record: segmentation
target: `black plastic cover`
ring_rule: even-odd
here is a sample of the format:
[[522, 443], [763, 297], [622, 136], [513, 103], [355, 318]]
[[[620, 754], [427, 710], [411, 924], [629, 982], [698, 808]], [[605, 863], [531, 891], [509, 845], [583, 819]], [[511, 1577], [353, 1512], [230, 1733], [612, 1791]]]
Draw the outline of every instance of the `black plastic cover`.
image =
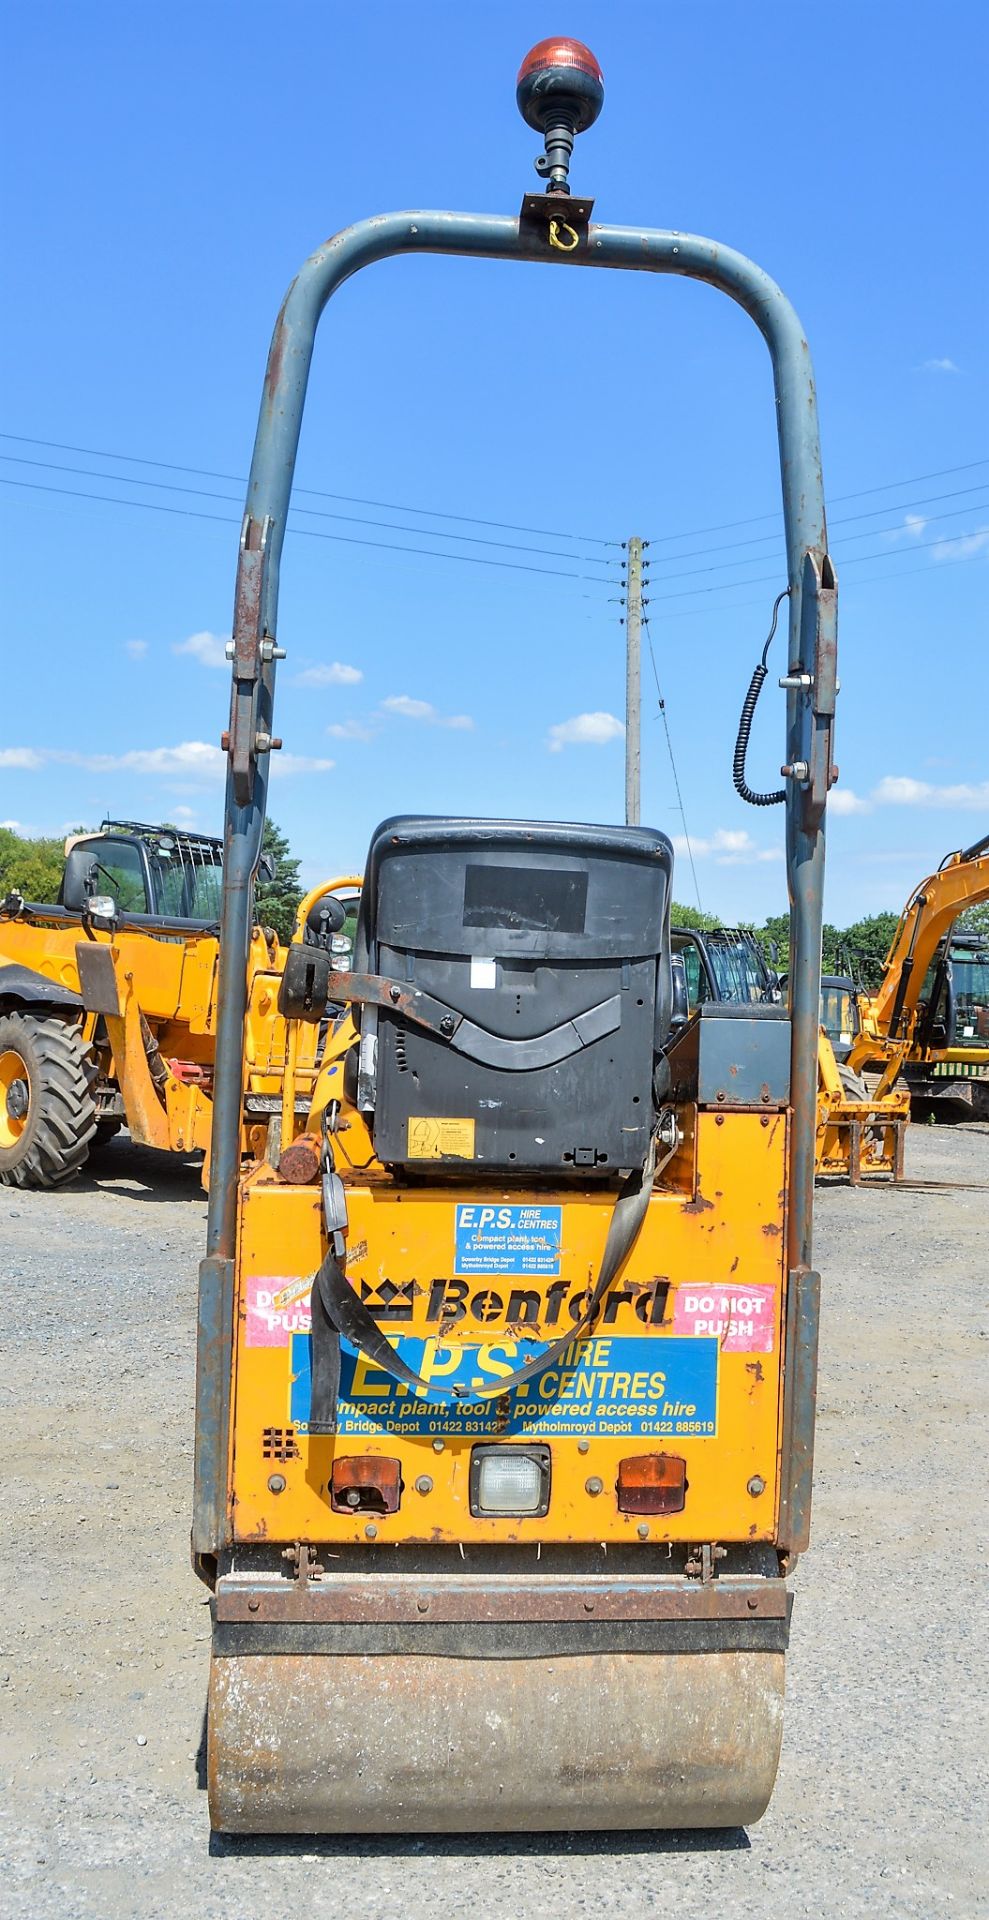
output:
[[669, 1033], [671, 992], [669, 922], [672, 849], [666, 835], [650, 829], [552, 823], [430, 819], [389, 819], [371, 843], [353, 966], [420, 988], [463, 1018], [450, 1038], [428, 1032], [388, 1010], [363, 1011], [364, 1077], [376, 1151], [381, 1160], [426, 1172], [425, 1162], [527, 1175], [612, 1176], [643, 1162], [654, 1118], [653, 1069]]

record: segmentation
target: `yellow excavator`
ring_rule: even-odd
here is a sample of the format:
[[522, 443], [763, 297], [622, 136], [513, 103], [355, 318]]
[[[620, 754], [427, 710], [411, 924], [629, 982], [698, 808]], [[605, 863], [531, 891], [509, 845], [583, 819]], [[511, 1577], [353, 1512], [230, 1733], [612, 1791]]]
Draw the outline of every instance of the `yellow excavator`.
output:
[[[939, 868], [913, 891], [902, 913], [883, 966], [881, 984], [873, 996], [856, 992], [852, 980], [835, 977], [823, 982], [818, 1137], [818, 1172], [847, 1174], [854, 1184], [867, 1175], [903, 1176], [905, 1132], [913, 1100], [931, 1102], [955, 1090], [971, 1111], [989, 1113], [989, 978], [981, 943], [955, 933], [957, 919], [968, 909], [989, 899], [989, 839], [988, 835], [966, 849], [949, 853]], [[863, 1072], [879, 1070], [879, 1079], [870, 1089]]]
[[[67, 843], [59, 903], [35, 905], [12, 893], [0, 902], [0, 1183], [18, 1187], [59, 1187], [82, 1171], [90, 1152], [126, 1125], [133, 1141], [174, 1152], [208, 1151], [212, 1113], [219, 965], [218, 921], [222, 883], [222, 843], [214, 837], [131, 821], [106, 821], [98, 833], [73, 835]], [[241, 1145], [244, 1153], [258, 1155], [286, 1123], [281, 1086], [287, 1030], [276, 1003], [286, 952], [271, 931], [252, 924], [244, 947], [248, 1002]], [[352, 904], [361, 883], [347, 876], [316, 890], [300, 904], [298, 927], [311, 943], [336, 939], [340, 962], [347, 948], [347, 932], [327, 936], [322, 898], [331, 890]], [[328, 1029], [306, 1029], [301, 1055], [296, 1032], [294, 1068], [304, 1112]]]
[[[540, 185], [513, 215], [419, 211], [382, 215], [341, 231], [304, 263], [280, 310], [269, 354], [241, 536], [235, 600], [208, 1235], [200, 1271], [193, 1560], [213, 1599], [207, 1762], [211, 1823], [222, 1832], [400, 1832], [733, 1826], [760, 1817], [779, 1761], [790, 1574], [809, 1537], [819, 1297], [812, 1247], [825, 818], [837, 691], [836, 582], [827, 547], [815, 390], [807, 340], [782, 290], [740, 253], [684, 231], [600, 225], [568, 181], [574, 137], [596, 118], [604, 95], [598, 62], [582, 43], [552, 38], [527, 55], [516, 82], [522, 116], [542, 137]], [[239, 1153], [248, 1025], [244, 958], [274, 737], [280, 563], [315, 333], [333, 293], [355, 273], [391, 257], [433, 255], [537, 264], [558, 275], [559, 327], [533, 349], [559, 413], [563, 341], [572, 360], [571, 273], [597, 269], [693, 277], [730, 296], [761, 329], [773, 366], [789, 589], [785, 797], [791, 924], [788, 1003], [705, 1001], [690, 1013], [670, 934], [673, 846], [646, 827], [399, 815], [371, 837], [350, 971], [298, 938], [286, 956], [278, 1002], [290, 1031], [282, 1082], [289, 1125], [296, 1109], [291, 1032], [335, 1016], [299, 1138], [247, 1169]]]

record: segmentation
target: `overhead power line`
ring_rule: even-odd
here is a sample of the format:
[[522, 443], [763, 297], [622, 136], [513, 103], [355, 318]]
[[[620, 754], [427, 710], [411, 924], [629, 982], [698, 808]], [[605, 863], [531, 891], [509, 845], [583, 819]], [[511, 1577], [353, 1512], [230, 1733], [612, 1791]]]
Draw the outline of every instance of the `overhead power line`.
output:
[[[428, 518], [439, 518], [459, 523], [485, 526], [495, 530], [527, 533], [534, 536], [573, 540], [585, 544], [613, 547], [620, 543], [602, 537], [550, 530], [398, 503], [391, 503], [296, 485], [292, 491], [315, 497], [374, 507], [379, 510], [405, 512]], [[191, 474], [196, 477], [218, 479], [244, 487], [248, 484], [245, 476], [215, 471], [139, 456], [83, 447], [26, 436], [0, 432], [0, 439], [93, 457], [115, 460], [120, 463], [148, 466], [161, 470]]]
[[[919, 568], [899, 569], [895, 572], [855, 578], [854, 586], [860, 587], [889, 580], [897, 581], [921, 573], [929, 578], [960, 564], [966, 564], [981, 556], [978, 552], [939, 562], [933, 569], [929, 564]], [[699, 608], [678, 610], [663, 616], [664, 622], [709, 616], [711, 609], [706, 605]], [[729, 604], [719, 610], [723, 615], [765, 606], [762, 598]], [[712, 589], [698, 589], [697, 592], [722, 592], [754, 586], [757, 582], [726, 583]], [[652, 596], [653, 602], [657, 605], [665, 596]], [[901, 557], [907, 557], [913, 549], [903, 549]]]
[[[403, 553], [429, 558], [577, 580], [605, 587], [613, 586], [613, 579], [556, 568], [546, 568], [518, 562], [507, 562], [478, 556], [437, 552], [428, 549], [325, 532], [316, 529], [288, 526], [286, 534], [332, 542]], [[161, 503], [136, 500], [20, 480], [8, 480], [0, 475], [0, 485], [53, 495], [235, 526], [241, 525], [239, 519]]]
[[[450, 530], [438, 531], [293, 505], [290, 512], [352, 524], [372, 527], [382, 531], [407, 533], [419, 538], [454, 540], [459, 545], [479, 545], [541, 557], [573, 561], [578, 565], [616, 570], [620, 561], [509, 542], [494, 541], [478, 535], [462, 535]], [[240, 506], [240, 497], [178, 484], [144, 479], [129, 480], [126, 476], [23, 456], [0, 454], [0, 461], [89, 478], [169, 492], [193, 498], [215, 499]], [[896, 513], [983, 491], [989, 480], [989, 475], [980, 485], [898, 502], [857, 515], [843, 516], [831, 523], [833, 527], [850, 525], [860, 519], [873, 519], [887, 513]], [[667, 556], [677, 562], [780, 540], [779, 528], [771, 534]], [[664, 575], [668, 580], [743, 567], [769, 558], [768, 554]], [[844, 543], [870, 538], [881, 532], [899, 532], [907, 530], [900, 527], [886, 529], [876, 528], [842, 536]], [[952, 516], [948, 514], [922, 517], [925, 524]], [[971, 503], [980, 509], [984, 502]], [[967, 507], [954, 511], [964, 513]]]
[[[459, 543], [480, 545], [562, 559], [571, 559], [582, 565], [591, 565], [618, 569], [619, 562], [570, 553], [559, 553], [555, 550], [521, 545], [515, 542], [494, 541], [481, 536], [466, 536], [447, 531], [436, 531], [323, 510], [297, 507], [293, 504], [290, 511], [315, 517], [414, 534], [417, 538], [451, 539]], [[8, 463], [24, 464], [40, 469], [176, 493], [190, 497], [216, 499], [237, 505], [241, 504], [240, 497], [216, 493], [212, 491], [143, 479], [132, 482], [119, 475], [81, 467], [31, 459], [27, 457], [0, 454], [0, 459]]]
[[[604, 547], [618, 547], [620, 543], [600, 536], [591, 536], [454, 513], [402, 503], [387, 502], [296, 485], [292, 494], [372, 507], [380, 511], [409, 513], [417, 517], [449, 520], [459, 524], [479, 525], [498, 531], [518, 532], [538, 538], [548, 538]], [[140, 456], [52, 441], [39, 437], [0, 432], [0, 440], [93, 457], [224, 481], [242, 487], [248, 485], [245, 476]], [[830, 495], [831, 504], [836, 505], [936, 479], [989, 467], [988, 457], [917, 475], [902, 477], [839, 495]], [[663, 545], [759, 523], [777, 516], [780, 509], [776, 507], [761, 514], [730, 522], [689, 529], [653, 539], [653, 545]], [[898, 511], [924, 502], [917, 500], [897, 503], [875, 510], [875, 514]], [[876, 516], [863, 514], [843, 517], [833, 524], [847, 524], [856, 519]], [[755, 537], [752, 544], [771, 539], [773, 535]], [[706, 549], [712, 552], [729, 550], [727, 546]], [[105, 476], [123, 482], [125, 476]], [[952, 495], [936, 495], [927, 498], [942, 499]]]
[[[773, 574], [709, 586], [678, 590], [672, 594], [651, 595], [652, 604], [682, 598], [748, 588], [756, 585], [778, 583], [779, 575], [779, 571]], [[847, 567], [871, 562], [879, 558], [892, 559], [899, 557], [909, 557], [919, 551], [951, 543], [951, 538], [942, 537], [934, 540], [913, 542], [911, 546], [900, 549], [900, 556], [886, 549], [842, 560], [840, 566], [842, 571]], [[903, 577], [900, 572], [886, 576], [891, 579]], [[957, 535], [952, 538], [956, 540], [971, 537], [964, 535]], [[976, 558], [974, 554], [963, 558]]]
[[[522, 561], [494, 560], [482, 555], [447, 552], [404, 543], [324, 532], [289, 523], [287, 532], [365, 548], [530, 573], [550, 577], [569, 578], [600, 585], [612, 584], [619, 561], [511, 542], [490, 541], [480, 536], [466, 536], [447, 531], [446, 538], [463, 545], [483, 545], [511, 552], [576, 563], [576, 572], [563, 567], [547, 568]], [[220, 524], [239, 525], [239, 519], [187, 507], [129, 497], [103, 495], [99, 492], [3, 478], [0, 484], [33, 492], [158, 512]], [[0, 460], [87, 478], [167, 491], [194, 498], [213, 499], [241, 507], [240, 497], [146, 479], [132, 479], [87, 468], [0, 453]], [[885, 544], [858, 556], [845, 556], [844, 545], [909, 530], [901, 527], [868, 529], [842, 536], [838, 550], [842, 568], [881, 558], [898, 560], [918, 551], [946, 544], [943, 536], [929, 542], [913, 539], [896, 554]], [[430, 529], [404, 526], [292, 505], [290, 512], [370, 527], [385, 532], [411, 533], [415, 538], [443, 539], [444, 535]], [[754, 564], [770, 562], [770, 553], [725, 561], [710, 561], [701, 567], [662, 572], [663, 585], [686, 578], [699, 579], [714, 573], [740, 570]], [[656, 601], [668, 602], [688, 597], [707, 597], [712, 593], [742, 589], [772, 582], [777, 575], [748, 576], [740, 572], [739, 577], [729, 582], [654, 595]], [[922, 516], [924, 527], [989, 507], [989, 501], [979, 500], [942, 514]], [[901, 512], [910, 507], [925, 505], [922, 499], [898, 502], [860, 515], [846, 516], [834, 525], [846, 525], [859, 518], [871, 519], [884, 512]], [[932, 497], [935, 501], [983, 491], [974, 486]], [[694, 555], [667, 556], [669, 561], [703, 556], [705, 550], [698, 550]], [[733, 543], [738, 546], [763, 544], [769, 535], [752, 541]], [[0, 439], [7, 438], [26, 442], [25, 436], [0, 435]], [[904, 569], [899, 569], [883, 578], [903, 577]], [[705, 551], [714, 553], [729, 549], [714, 547]], [[586, 569], [604, 569], [600, 574]], [[477, 521], [473, 524], [500, 524]], [[876, 488], [862, 491], [871, 492], [883, 490]]]
[[[936, 470], [917, 476], [910, 476], [841, 495], [829, 495], [832, 504], [843, 504], [850, 500], [868, 497], [880, 492], [893, 490], [899, 487], [920, 484], [928, 480], [989, 466], [989, 457], [945, 469]], [[765, 513], [726, 523], [720, 523], [664, 536], [660, 536], [652, 542], [656, 545], [689, 538], [699, 537], [707, 533], [726, 531], [760, 522], [773, 517], [780, 510], [776, 508]]]
[[[988, 476], [975, 485], [941, 494], [920, 496], [856, 514], [828, 518], [829, 528], [842, 527], [866, 519], [875, 519], [885, 515], [938, 503], [946, 499], [960, 498], [972, 493], [985, 491], [989, 480]], [[666, 557], [677, 561], [694, 558], [782, 540], [782, 529], [779, 525], [772, 532], [762, 536], [754, 536], [746, 540], [709, 546]], [[870, 537], [865, 534], [848, 537]], [[873, 528], [873, 532], [885, 531]]]
[[[701, 567], [674, 573], [663, 573], [663, 580], [674, 580], [702, 575], [765, 562], [769, 555], [758, 555], [749, 559], [717, 562]], [[936, 524], [943, 520], [957, 517], [973, 511], [982, 511], [989, 508], [989, 500], [981, 500], [944, 514], [928, 516], [925, 520], [924, 525]], [[888, 529], [871, 529], [856, 534], [844, 535], [843, 540], [848, 542], [874, 538], [883, 533], [903, 532], [901, 528]], [[902, 551], [914, 551], [919, 544], [939, 544], [939, 541], [924, 543], [914, 542]], [[742, 580], [736, 584], [745, 585], [746, 581]], [[877, 549], [876, 554], [882, 553], [884, 549]], [[844, 560], [842, 564], [853, 564]], [[861, 557], [877, 557], [873, 555]]]
[[662, 719], [679, 812], [682, 824], [698, 907], [703, 911], [701, 897], [690, 836], [687, 824], [679, 778], [671, 737], [667, 710], [659, 679], [649, 617], [644, 615], [642, 623], [645, 628], [657, 695], [659, 711]]
[[[433, 559], [574, 580], [607, 588], [615, 584], [611, 577], [464, 554], [449, 553], [393, 542], [372, 540], [289, 525], [286, 534], [383, 551], [389, 551]], [[31, 492], [195, 519], [222, 525], [240, 526], [240, 519], [193, 509], [26, 481], [0, 478], [0, 485]], [[752, 577], [651, 596], [654, 604], [771, 584], [779, 579], [778, 572], [769, 575]], [[906, 558], [918, 551], [948, 544], [943, 537], [932, 541], [916, 541], [896, 554], [887, 548], [841, 560], [842, 568], [880, 559]], [[691, 577], [691, 573], [704, 574], [722, 569], [712, 566], [667, 578]], [[882, 577], [904, 577], [899, 573]]]

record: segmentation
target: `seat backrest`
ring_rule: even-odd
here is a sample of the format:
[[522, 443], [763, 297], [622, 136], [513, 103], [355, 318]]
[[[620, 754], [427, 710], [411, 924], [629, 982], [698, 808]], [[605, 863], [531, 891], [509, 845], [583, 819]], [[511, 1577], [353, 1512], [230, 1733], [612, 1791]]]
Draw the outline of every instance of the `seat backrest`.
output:
[[671, 1002], [669, 912], [673, 849], [656, 830], [531, 822], [396, 818], [377, 829], [369, 855], [354, 957], [355, 967], [416, 988], [444, 1010], [446, 1031], [427, 1030], [397, 1013], [365, 1007], [362, 1018], [362, 1104], [370, 1112], [376, 1153], [383, 1162], [424, 1170], [428, 1160], [467, 1173], [480, 1168], [511, 1175], [612, 1176], [643, 1162], [654, 1121], [654, 1065], [669, 1033]]

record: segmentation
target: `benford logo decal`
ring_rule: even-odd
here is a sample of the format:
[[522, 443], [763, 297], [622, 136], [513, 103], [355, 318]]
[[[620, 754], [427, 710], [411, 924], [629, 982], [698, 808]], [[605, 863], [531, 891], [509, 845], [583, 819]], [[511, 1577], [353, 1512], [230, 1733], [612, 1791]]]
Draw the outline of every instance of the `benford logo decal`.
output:
[[[460, 1277], [437, 1277], [425, 1285], [413, 1279], [401, 1284], [386, 1280], [375, 1287], [364, 1281], [358, 1283], [361, 1301], [380, 1323], [411, 1323], [416, 1314], [416, 1302], [425, 1290], [428, 1296], [423, 1317], [427, 1324], [441, 1326], [445, 1331], [462, 1322], [486, 1329], [500, 1322], [510, 1327], [561, 1328], [580, 1319], [586, 1303], [586, 1288], [556, 1279], [542, 1292], [535, 1288], [476, 1286]], [[612, 1325], [631, 1316], [644, 1326], [656, 1327], [663, 1324], [670, 1285], [665, 1278], [640, 1285], [627, 1285], [609, 1289], [596, 1316], [601, 1324]]]

